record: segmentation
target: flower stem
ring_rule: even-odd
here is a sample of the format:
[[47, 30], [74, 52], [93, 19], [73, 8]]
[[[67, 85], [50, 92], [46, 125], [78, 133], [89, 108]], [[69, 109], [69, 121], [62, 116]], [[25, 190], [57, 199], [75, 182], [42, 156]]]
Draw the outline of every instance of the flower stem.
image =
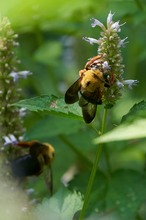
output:
[[104, 145], [103, 153], [104, 153], [105, 160], [107, 168], [107, 174], [110, 178], [111, 171], [111, 168], [109, 156], [109, 153], [106, 145]]
[[135, 0], [135, 2], [140, 10], [143, 11], [144, 9], [142, 2], [139, 0]]
[[[94, 181], [98, 165], [100, 158], [102, 152], [103, 144], [99, 144], [97, 150], [94, 163], [91, 171], [90, 177], [88, 183], [87, 189], [85, 195], [83, 206], [80, 214], [79, 220], [83, 220], [85, 213], [89, 200], [90, 195]], [[101, 132], [101, 136], [104, 132], [106, 123], [107, 109], [104, 109], [104, 111], [102, 121]]]

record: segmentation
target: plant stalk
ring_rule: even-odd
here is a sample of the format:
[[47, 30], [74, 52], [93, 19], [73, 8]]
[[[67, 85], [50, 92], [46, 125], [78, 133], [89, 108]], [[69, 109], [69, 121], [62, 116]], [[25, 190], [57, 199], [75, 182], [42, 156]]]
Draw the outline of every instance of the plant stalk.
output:
[[[85, 195], [83, 206], [79, 217], [79, 220], [83, 220], [84, 216], [85, 216], [85, 212], [88, 204], [91, 192], [95, 177], [98, 166], [102, 151], [103, 147], [103, 143], [99, 144], [97, 150], [94, 163], [91, 171], [90, 177], [88, 182], [87, 189]], [[101, 132], [101, 134], [102, 136], [105, 130], [106, 121], [107, 113], [107, 109], [104, 109], [104, 111], [102, 121]]]

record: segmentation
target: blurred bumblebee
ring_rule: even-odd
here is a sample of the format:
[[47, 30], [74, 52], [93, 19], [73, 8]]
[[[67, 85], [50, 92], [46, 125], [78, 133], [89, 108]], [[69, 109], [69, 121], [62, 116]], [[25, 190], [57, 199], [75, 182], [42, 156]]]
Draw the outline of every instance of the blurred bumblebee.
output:
[[37, 141], [33, 140], [35, 141], [23, 142], [18, 142], [17, 145], [18, 146], [26, 148], [29, 148], [29, 152], [28, 153], [18, 157], [11, 162], [12, 173], [14, 177], [22, 178], [25, 177], [32, 176], [36, 175], [37, 176], [41, 174], [44, 171], [45, 167], [45, 166], [49, 168], [45, 176], [45, 181], [47, 185], [49, 188], [51, 194], [52, 194], [53, 188], [53, 178], [51, 164], [54, 157], [54, 153], [55, 153], [54, 149], [50, 144], [46, 143], [41, 143]]
[[72, 104], [78, 101], [79, 99], [79, 105], [82, 109], [82, 111], [83, 117], [86, 123], [91, 123], [94, 118], [96, 114], [97, 105], [101, 105], [102, 104], [102, 100], [103, 94], [105, 87], [109, 87], [108, 78], [108, 76], [104, 73], [103, 69], [102, 64], [103, 63], [102, 56], [99, 55], [94, 57], [89, 61], [87, 62], [84, 69], [79, 71], [79, 76], [80, 76], [76, 82], [66, 91], [65, 96], [65, 102], [68, 104]]

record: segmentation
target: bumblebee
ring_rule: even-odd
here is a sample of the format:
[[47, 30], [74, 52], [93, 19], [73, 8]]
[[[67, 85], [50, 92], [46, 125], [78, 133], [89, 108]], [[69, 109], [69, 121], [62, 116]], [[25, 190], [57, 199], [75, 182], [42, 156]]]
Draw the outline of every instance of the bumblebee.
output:
[[49, 168], [49, 169], [45, 177], [45, 181], [50, 190], [50, 191], [52, 195], [53, 186], [52, 182], [53, 178], [52, 173], [51, 164], [54, 157], [54, 153], [55, 153], [54, 149], [50, 144], [46, 143], [41, 143], [37, 141], [33, 141], [25, 142], [21, 141], [23, 142], [18, 142], [17, 145], [18, 146], [25, 148], [29, 148], [29, 152], [28, 153], [18, 157], [12, 161], [11, 162], [12, 173], [14, 177], [22, 178], [25, 177], [32, 176], [36, 175], [37, 176], [41, 174], [44, 170], [45, 166]]
[[96, 114], [97, 105], [101, 105], [102, 104], [102, 100], [103, 94], [105, 87], [109, 87], [108, 80], [104, 73], [102, 66], [102, 56], [98, 55], [99, 56], [94, 57], [89, 61], [86, 64], [84, 69], [79, 71], [80, 76], [76, 82], [66, 91], [65, 96], [65, 102], [68, 104], [72, 104], [78, 101], [79, 101], [79, 105], [82, 109], [82, 111], [83, 117], [86, 123], [91, 123], [94, 118]]

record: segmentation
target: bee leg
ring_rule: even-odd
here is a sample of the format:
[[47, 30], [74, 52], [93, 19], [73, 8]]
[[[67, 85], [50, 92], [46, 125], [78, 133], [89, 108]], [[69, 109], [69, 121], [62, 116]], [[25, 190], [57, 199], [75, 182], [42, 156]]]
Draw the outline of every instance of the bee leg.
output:
[[82, 77], [83, 75], [87, 70], [88, 69], [84, 69], [79, 71], [79, 76]]
[[51, 197], [53, 193], [53, 177], [52, 168], [53, 167], [49, 166], [49, 169], [45, 170], [44, 174], [44, 178], [46, 185], [50, 192]]
[[101, 55], [98, 55], [92, 58], [87, 62], [85, 66], [86, 70], [92, 69], [91, 68], [91, 66], [94, 62], [102, 57]]

